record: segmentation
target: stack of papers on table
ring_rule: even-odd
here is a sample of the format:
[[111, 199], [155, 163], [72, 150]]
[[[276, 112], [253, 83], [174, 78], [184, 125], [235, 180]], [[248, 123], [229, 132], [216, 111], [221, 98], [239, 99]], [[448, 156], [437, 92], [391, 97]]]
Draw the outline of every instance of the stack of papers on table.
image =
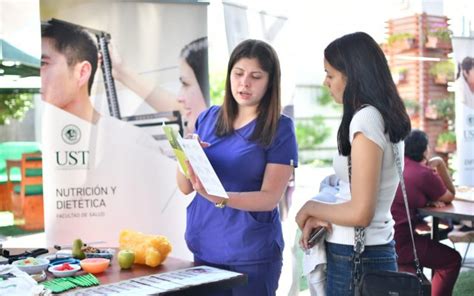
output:
[[168, 292], [177, 291], [194, 286], [209, 283], [216, 282], [241, 276], [240, 273], [229, 271], [207, 266], [195, 266], [197, 267], [188, 268], [164, 273], [160, 273], [148, 276], [141, 277], [106, 285], [102, 285], [97, 287], [75, 291], [67, 295], [83, 296], [96, 295], [134, 295], [157, 294]]
[[474, 202], [474, 189], [473, 187], [463, 186], [458, 186], [460, 187], [456, 187], [456, 193], [455, 198], [460, 200], [471, 201], [469, 202]]

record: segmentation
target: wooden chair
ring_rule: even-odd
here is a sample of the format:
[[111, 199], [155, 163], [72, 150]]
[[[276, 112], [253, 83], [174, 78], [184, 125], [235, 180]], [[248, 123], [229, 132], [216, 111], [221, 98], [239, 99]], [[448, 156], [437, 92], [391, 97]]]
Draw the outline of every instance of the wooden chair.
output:
[[9, 195], [7, 192], [6, 185], [6, 181], [5, 183], [1, 183], [0, 181], [0, 211], [8, 211], [9, 209], [8, 204], [9, 206], [9, 199], [10, 201]]
[[[21, 172], [21, 160], [13, 160], [9, 159], [7, 160], [6, 161], [6, 171], [7, 175], [6, 190], [5, 195], [6, 193], [7, 197], [5, 204], [5, 210], [14, 212], [13, 206], [12, 203], [12, 195], [14, 186], [18, 184], [18, 180], [13, 180], [12, 175], [12, 170], [16, 168], [20, 169]], [[17, 215], [19, 214], [21, 213], [17, 213]]]
[[21, 171], [21, 180], [19, 185], [13, 185], [12, 198], [12, 209], [15, 219], [23, 219], [25, 223], [19, 226], [26, 230], [39, 230], [44, 229], [44, 214], [43, 195], [42, 160], [41, 153], [28, 153], [22, 154], [20, 169]]
[[[0, 211], [9, 211], [11, 210], [10, 199], [10, 191], [8, 191], [6, 179], [6, 175], [5, 177], [5, 180], [2, 180], [4, 176], [0, 176], [1, 179], [0, 180]], [[5, 172], [6, 174], [6, 170], [5, 168]]]
[[453, 243], [453, 247], [455, 248], [455, 243], [467, 243], [467, 246], [463, 258], [462, 256], [462, 261], [461, 266], [469, 268], [474, 269], [474, 265], [468, 264], [466, 264], [466, 260], [470, 245], [474, 242], [474, 231], [462, 231], [457, 230], [450, 232], [448, 235], [449, 240]]

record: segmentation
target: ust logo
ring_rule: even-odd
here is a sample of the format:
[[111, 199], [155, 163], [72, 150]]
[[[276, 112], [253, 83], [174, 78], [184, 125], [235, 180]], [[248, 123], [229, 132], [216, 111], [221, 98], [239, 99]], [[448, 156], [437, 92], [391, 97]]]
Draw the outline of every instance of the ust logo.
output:
[[[89, 162], [89, 151], [85, 150], [72, 150], [68, 151], [56, 151], [56, 156], [55, 160], [58, 167], [62, 169], [87, 169]], [[80, 141], [81, 137], [81, 130], [75, 125], [69, 124], [64, 127], [61, 132], [61, 136], [63, 141], [67, 144], [72, 145], [76, 144]]]
[[474, 129], [472, 129], [474, 126], [474, 114], [470, 114], [466, 116], [466, 124], [467, 126], [463, 132], [463, 135], [466, 142], [470, 142], [474, 141]]
[[61, 167], [67, 169], [79, 169], [88, 168], [89, 158], [89, 151], [56, 151], [56, 164]]
[[466, 119], [467, 123], [468, 126], [473, 127], [474, 127], [474, 115], [470, 114], [471, 115], [468, 115]]
[[81, 132], [79, 128], [76, 126], [71, 124], [64, 127], [61, 133], [62, 138], [64, 142], [71, 145], [75, 144], [79, 142], [81, 137]]

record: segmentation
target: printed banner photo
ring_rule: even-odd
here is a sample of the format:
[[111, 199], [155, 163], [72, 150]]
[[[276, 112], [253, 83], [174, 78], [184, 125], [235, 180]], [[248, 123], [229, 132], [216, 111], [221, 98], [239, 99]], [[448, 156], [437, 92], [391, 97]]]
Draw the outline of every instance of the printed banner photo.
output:
[[455, 121], [457, 156], [458, 179], [456, 184], [464, 186], [474, 186], [474, 94], [474, 38], [460, 37], [452, 37], [454, 58], [457, 65], [457, 74], [455, 84], [455, 111], [456, 117]]
[[207, 25], [207, 4], [194, 2], [118, 1], [40, 0], [42, 28], [42, 99], [45, 105], [42, 120], [44, 183], [45, 227], [47, 245], [70, 245], [74, 239], [81, 238], [84, 242], [103, 241], [106, 246], [118, 246], [119, 230], [128, 229], [167, 236], [173, 247], [173, 257], [192, 258], [184, 241], [187, 206], [191, 200], [178, 190], [175, 178], [177, 163], [162, 128], [163, 123], [175, 127], [182, 135], [192, 132], [197, 115], [209, 105], [209, 95]]

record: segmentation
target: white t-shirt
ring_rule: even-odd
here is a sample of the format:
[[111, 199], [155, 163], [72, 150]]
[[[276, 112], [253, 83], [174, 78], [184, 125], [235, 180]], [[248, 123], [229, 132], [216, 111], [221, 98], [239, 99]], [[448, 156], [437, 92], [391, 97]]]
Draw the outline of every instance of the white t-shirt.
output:
[[458, 89], [462, 99], [462, 103], [466, 106], [472, 109], [474, 109], [474, 92], [472, 92], [467, 82], [464, 77], [459, 77], [456, 82], [456, 86]]
[[[45, 225], [47, 245], [69, 244], [76, 238], [80, 238], [84, 241], [105, 241], [105, 246], [118, 246], [119, 232], [124, 229], [131, 229], [149, 234], [165, 235], [173, 245], [173, 254], [181, 258], [193, 258], [184, 241], [184, 233], [186, 221], [186, 207], [191, 200], [185, 198], [177, 188], [175, 176], [176, 162], [162, 154], [158, 142], [140, 128], [112, 117], [102, 116], [95, 125], [50, 104], [45, 104], [43, 119], [43, 162]], [[66, 158], [72, 152], [85, 151], [87, 165], [65, 165], [67, 159], [72, 162], [70, 157]], [[66, 142], [63, 131], [72, 126], [76, 127], [79, 136], [76, 143]], [[82, 164], [83, 154], [72, 154], [79, 164]]]
[[[394, 221], [391, 214], [390, 209], [399, 181], [395, 160], [388, 134], [384, 133], [384, 122], [381, 114], [374, 106], [367, 106], [359, 111], [354, 115], [350, 125], [350, 139], [351, 145], [356, 133], [360, 132], [383, 150], [382, 166], [380, 180], [377, 192], [377, 197], [374, 217], [369, 226], [365, 228], [366, 236], [366, 245], [376, 245], [387, 244], [393, 239], [394, 229]], [[333, 167], [337, 176], [341, 179], [340, 186], [340, 191], [337, 196], [338, 202], [345, 202], [351, 199], [349, 183], [347, 156], [336, 155], [333, 160]], [[354, 227], [350, 227], [333, 224], [333, 233], [327, 237], [327, 241], [334, 243], [349, 245], [354, 245]], [[403, 155], [404, 147], [403, 141], [396, 144], [401, 156]], [[358, 169], [353, 167], [353, 171]]]

